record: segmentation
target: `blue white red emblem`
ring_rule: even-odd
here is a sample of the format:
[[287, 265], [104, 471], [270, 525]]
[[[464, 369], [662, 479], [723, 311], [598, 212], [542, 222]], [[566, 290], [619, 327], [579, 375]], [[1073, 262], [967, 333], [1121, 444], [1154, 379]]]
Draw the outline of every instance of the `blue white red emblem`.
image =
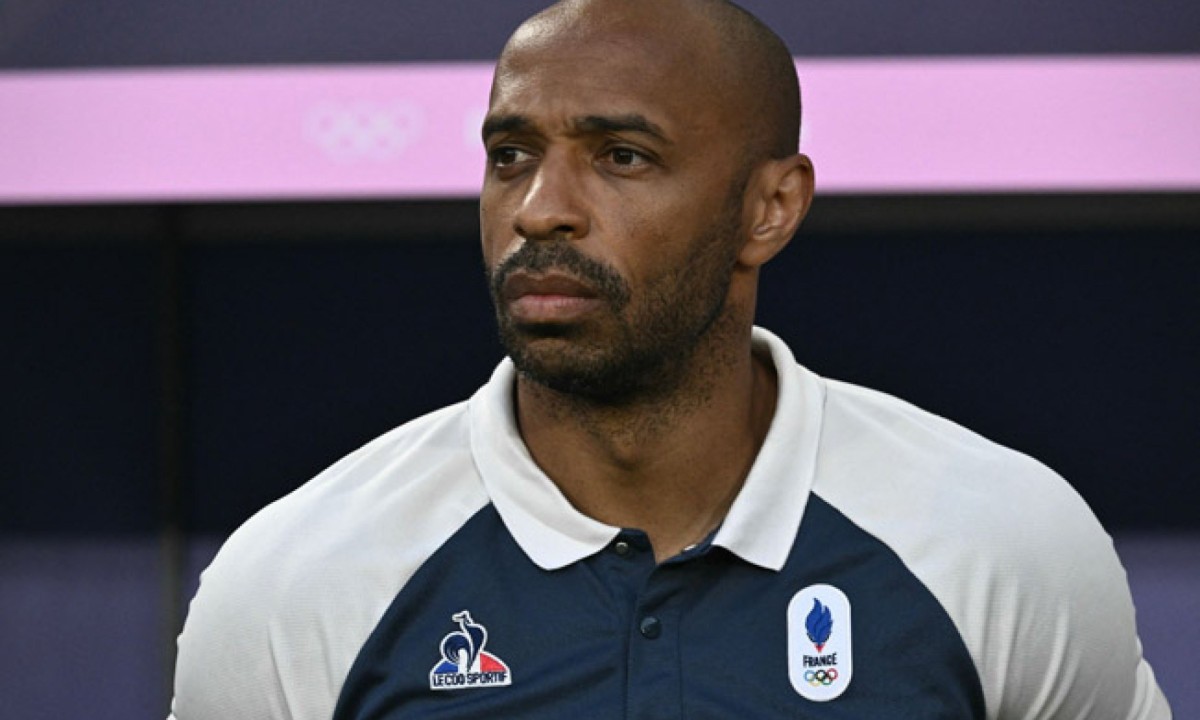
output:
[[806, 699], [821, 702], [835, 699], [845, 692], [853, 676], [850, 604], [845, 594], [837, 588], [829, 585], [820, 584], [807, 587], [795, 595], [789, 604], [787, 613], [789, 678], [797, 692]]
[[459, 626], [459, 630], [447, 634], [443, 639], [440, 646], [442, 658], [430, 671], [430, 688], [434, 690], [448, 690], [473, 688], [507, 686], [511, 684], [511, 673], [507, 664], [494, 655], [485, 651], [488, 633], [484, 626], [473, 621], [469, 612], [464, 610], [451, 616]]

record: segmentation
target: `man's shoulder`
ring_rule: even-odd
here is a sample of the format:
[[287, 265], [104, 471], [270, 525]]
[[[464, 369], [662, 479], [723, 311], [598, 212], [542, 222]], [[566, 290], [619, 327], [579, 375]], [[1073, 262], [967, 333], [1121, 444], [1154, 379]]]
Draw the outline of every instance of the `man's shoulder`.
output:
[[465, 404], [458, 404], [427, 414], [390, 431], [349, 454], [295, 490], [258, 511], [228, 538], [202, 576], [202, 595], [218, 602], [257, 608], [269, 614], [290, 606], [296, 596], [320, 591], [308, 586], [314, 581], [322, 583], [335, 576], [368, 577], [378, 569], [400, 562], [410, 568], [418, 565], [487, 501], [471, 459]]
[[[1112, 542], [1080, 495], [1063, 478], [1035, 459], [997, 444], [957, 424], [882, 393], [830, 381], [827, 390], [815, 493], [889, 548], [930, 591], [955, 624], [976, 665], [991, 714], [1022, 717], [1053, 693], [1064, 715], [1095, 717], [1096, 687], [1112, 700], [1103, 717], [1127, 717], [1123, 708], [1145, 687], [1145, 716], [1155, 716], [1153, 680], [1140, 656], [1127, 584]], [[1059, 652], [1042, 652], [1042, 647], [1068, 648]]]
[[[238, 688], [229, 697], [251, 698], [263, 708], [284, 701], [262, 690], [275, 687], [281, 677], [298, 679], [290, 689], [318, 716], [329, 716], [339, 683], [386, 607], [422, 564], [488, 502], [472, 459], [466, 403], [445, 408], [400, 426], [351, 453], [296, 490], [258, 512], [231, 535], [203, 575], [181, 638], [176, 703], [196, 717], [266, 717], [266, 710], [223, 707], [223, 699], [199, 691], [205, 687]], [[311, 638], [326, 638], [314, 646]]]
[[[1024, 453], [1001, 444], [954, 421], [887, 393], [835, 380], [825, 380], [826, 392], [821, 443], [822, 453], [866, 465], [876, 464], [881, 472], [898, 475], [951, 492], [956, 487], [985, 486], [987, 492], [1003, 493], [1030, 489], [1027, 484], [1059, 486], [1066, 482], [1046, 465]], [[985, 488], [975, 487], [973, 493]]]
[[[864, 525], [886, 542], [899, 546], [922, 544], [921, 537], [971, 538], [971, 542], [947, 543], [946, 551], [957, 553], [976, 563], [983, 554], [1000, 564], [1033, 553], [1042, 558], [1111, 547], [1107, 537], [1080, 495], [1063, 477], [1033, 457], [993, 441], [961, 425], [885, 393], [828, 380], [815, 491], [856, 522]], [[1032, 572], [1048, 566], [1021, 563]]]
[[271, 547], [285, 542], [293, 555], [307, 544], [321, 545], [344, 533], [365, 534], [374, 522], [407, 517], [408, 509], [424, 501], [433, 484], [447, 494], [473, 489], [475, 476], [471, 453], [466, 401], [442, 408], [402, 424], [349, 453], [300, 486], [252, 515], [227, 541], [226, 551], [244, 546]]

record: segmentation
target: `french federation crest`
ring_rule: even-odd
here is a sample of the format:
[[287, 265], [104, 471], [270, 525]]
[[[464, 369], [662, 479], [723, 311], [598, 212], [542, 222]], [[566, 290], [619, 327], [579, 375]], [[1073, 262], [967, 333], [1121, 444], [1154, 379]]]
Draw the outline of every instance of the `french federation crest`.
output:
[[819, 584], [807, 587], [795, 595], [789, 604], [787, 612], [788, 638], [788, 672], [793, 687], [803, 697], [811, 701], [823, 702], [835, 699], [845, 692], [853, 676], [851, 628], [851, 608], [847, 597], [841, 590], [830, 585]]
[[450, 690], [474, 688], [507, 686], [511, 684], [511, 673], [506, 663], [496, 656], [484, 650], [488, 634], [486, 628], [473, 620], [469, 612], [465, 610], [453, 615], [452, 619], [458, 623], [459, 629], [446, 635], [440, 644], [442, 658], [430, 671], [430, 688], [434, 690]]

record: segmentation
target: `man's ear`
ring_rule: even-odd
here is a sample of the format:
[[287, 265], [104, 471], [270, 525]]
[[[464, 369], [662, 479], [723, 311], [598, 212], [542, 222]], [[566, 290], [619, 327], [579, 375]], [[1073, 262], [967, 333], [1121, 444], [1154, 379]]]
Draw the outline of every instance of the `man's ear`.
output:
[[748, 190], [747, 206], [751, 223], [746, 241], [738, 256], [739, 263], [755, 269], [766, 263], [788, 244], [810, 207], [814, 190], [814, 168], [808, 157], [801, 153], [786, 158], [770, 160], [756, 169]]

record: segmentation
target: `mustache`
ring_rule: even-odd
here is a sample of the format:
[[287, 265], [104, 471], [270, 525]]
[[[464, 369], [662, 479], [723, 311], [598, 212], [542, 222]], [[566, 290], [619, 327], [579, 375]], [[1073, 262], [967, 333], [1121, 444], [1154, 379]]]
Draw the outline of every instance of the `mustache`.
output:
[[629, 302], [630, 292], [628, 284], [618, 272], [610, 266], [587, 256], [568, 243], [563, 242], [547, 243], [533, 243], [527, 242], [516, 252], [509, 256], [499, 265], [488, 273], [489, 286], [493, 299], [499, 303], [505, 283], [514, 272], [542, 273], [553, 270], [563, 272], [583, 282], [616, 309], [621, 309]]

